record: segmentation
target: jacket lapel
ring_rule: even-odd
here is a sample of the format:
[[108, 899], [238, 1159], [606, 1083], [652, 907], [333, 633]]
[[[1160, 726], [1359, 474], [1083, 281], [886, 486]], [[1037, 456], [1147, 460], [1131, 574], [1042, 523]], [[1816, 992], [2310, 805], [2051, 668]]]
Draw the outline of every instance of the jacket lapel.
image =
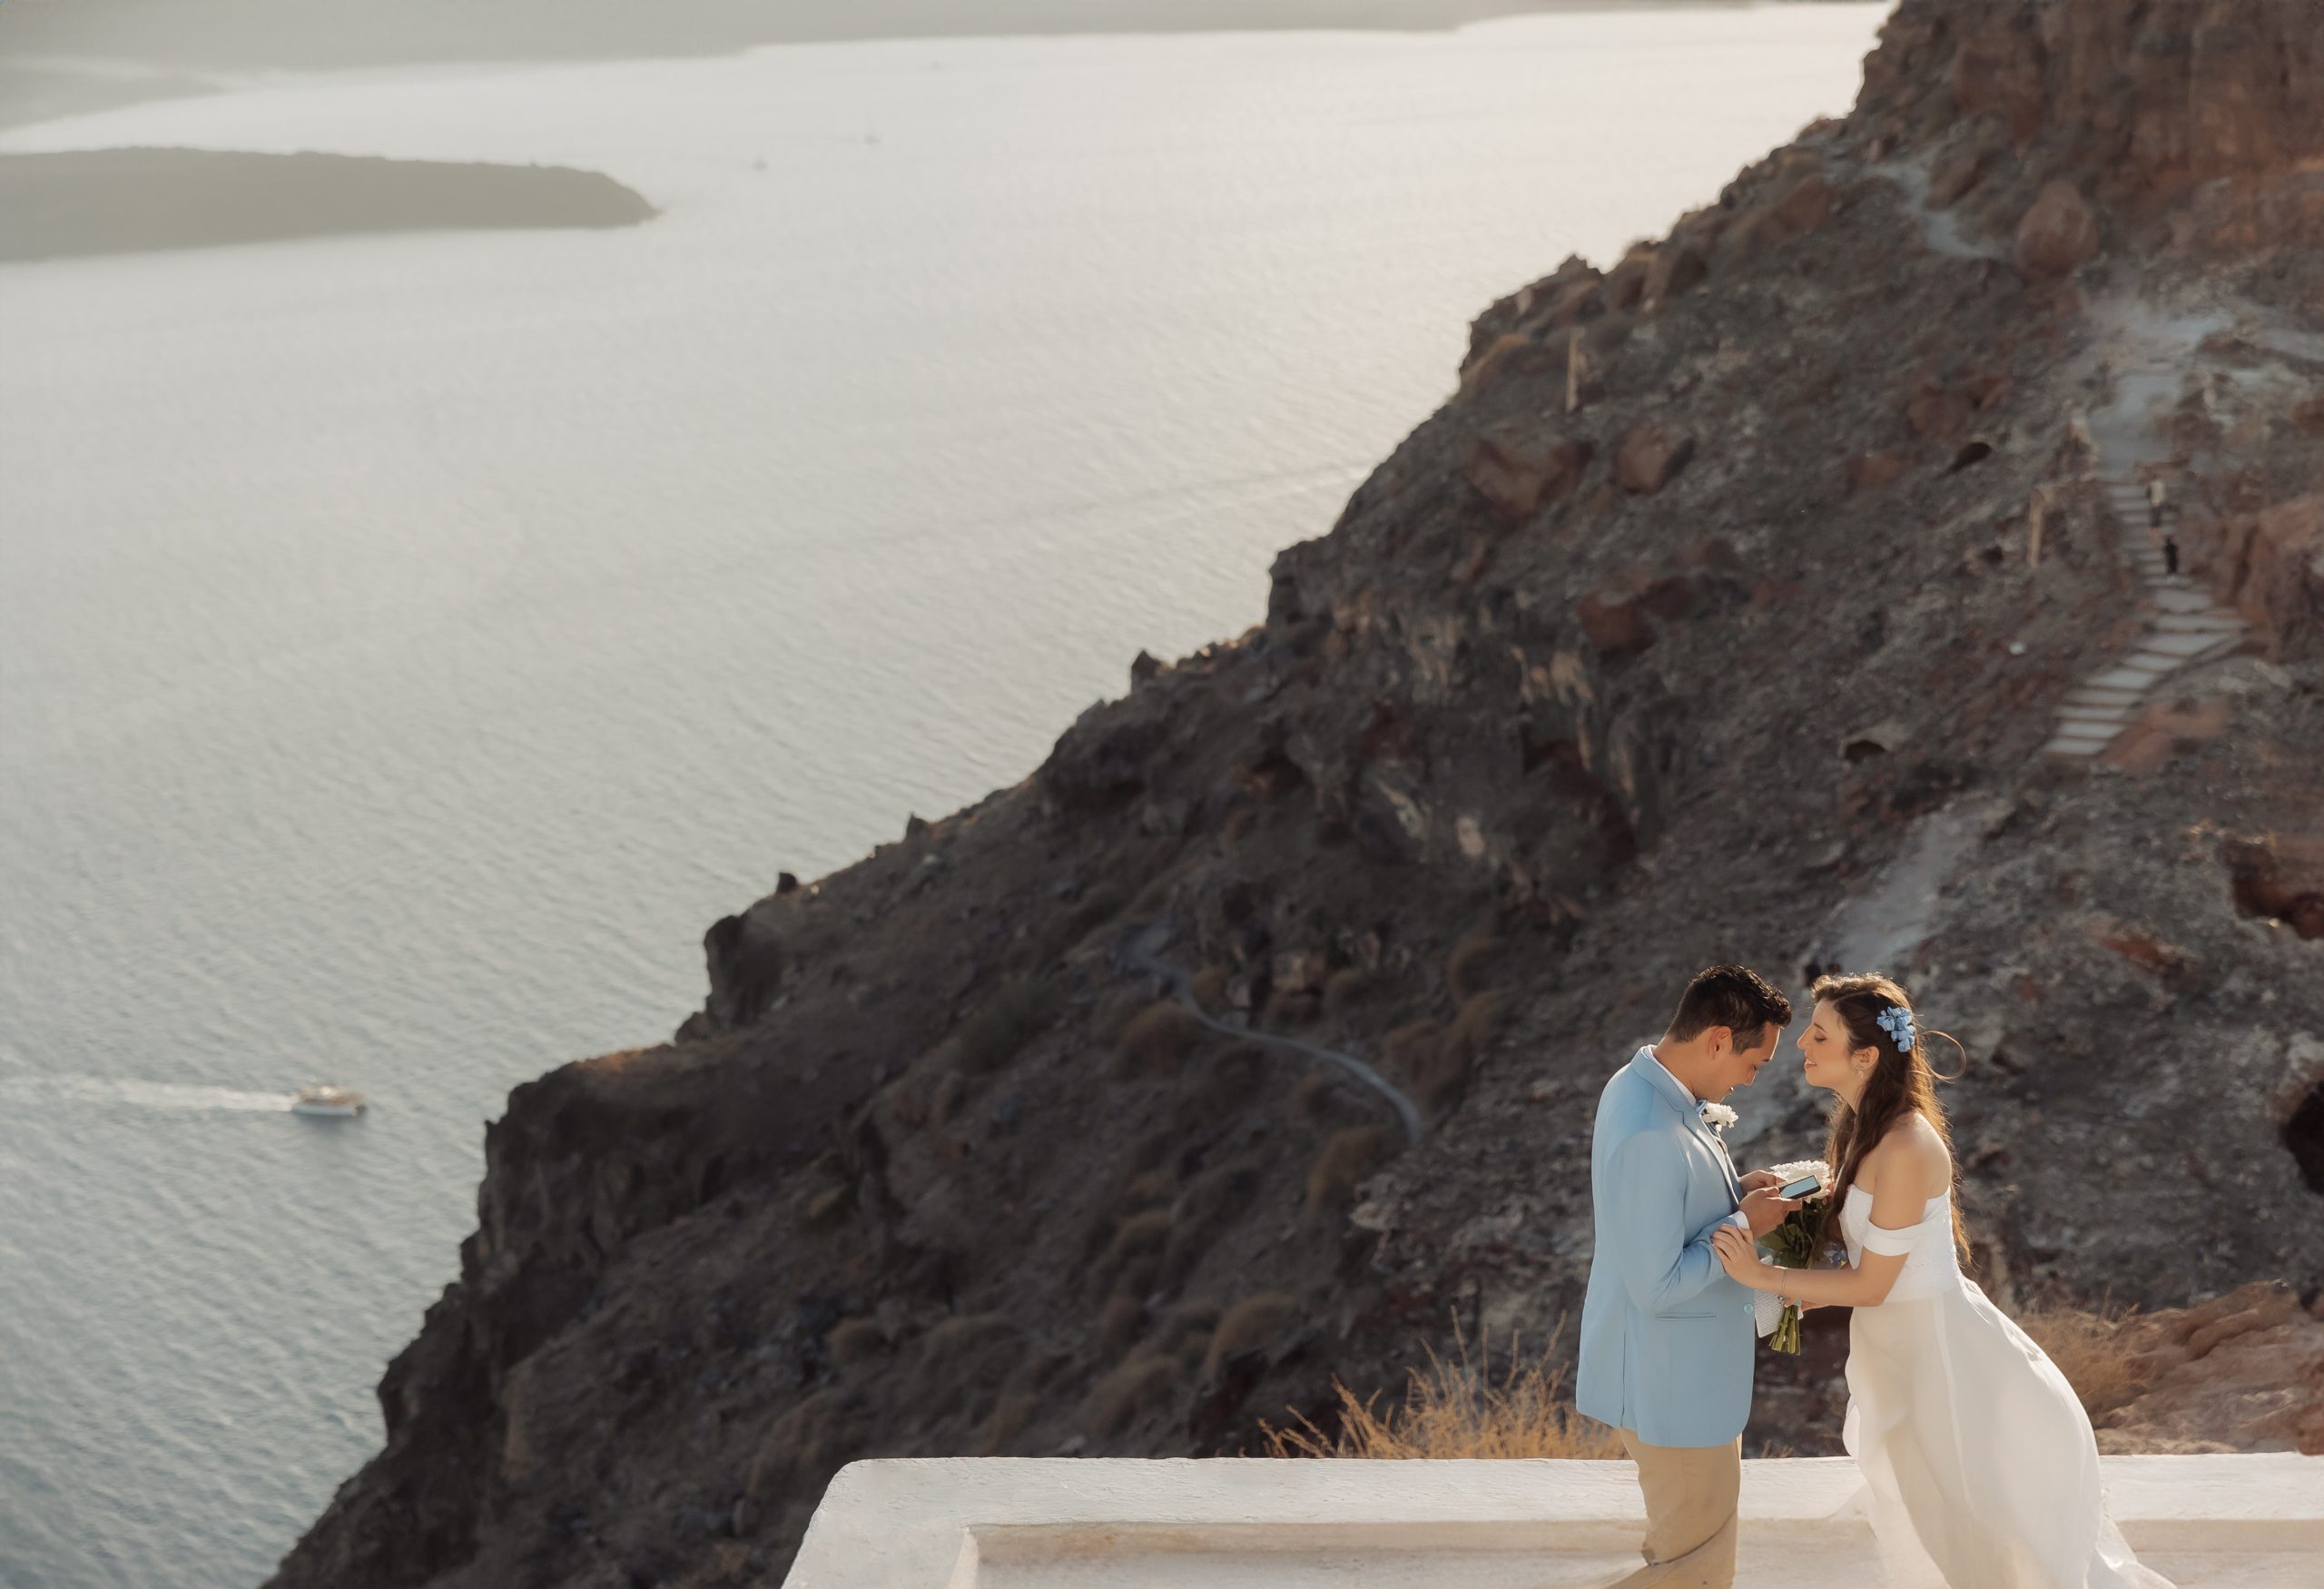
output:
[[1666, 1104], [1677, 1114], [1687, 1130], [1707, 1144], [1720, 1166], [1731, 1196], [1740, 1202], [1739, 1179], [1722, 1139], [1701, 1118], [1699, 1104], [1652, 1055], [1650, 1047], [1642, 1047], [1631, 1062]]

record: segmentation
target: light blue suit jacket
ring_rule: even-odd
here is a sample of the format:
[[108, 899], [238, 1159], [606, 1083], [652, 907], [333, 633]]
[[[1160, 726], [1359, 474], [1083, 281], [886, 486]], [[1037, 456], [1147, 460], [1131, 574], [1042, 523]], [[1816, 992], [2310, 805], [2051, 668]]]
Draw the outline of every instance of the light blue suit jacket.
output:
[[1698, 1103], [1644, 1048], [1601, 1091], [1590, 1153], [1595, 1243], [1581, 1319], [1575, 1399], [1580, 1412], [1613, 1426], [1630, 1429], [1647, 1445], [1684, 1447], [1722, 1446], [1740, 1435], [1750, 1410], [1756, 1337], [1752, 1293], [1727, 1276], [1713, 1249], [1711, 1235], [1723, 1223], [1741, 1224], [1738, 1179], [1723, 1143], [1699, 1118]]

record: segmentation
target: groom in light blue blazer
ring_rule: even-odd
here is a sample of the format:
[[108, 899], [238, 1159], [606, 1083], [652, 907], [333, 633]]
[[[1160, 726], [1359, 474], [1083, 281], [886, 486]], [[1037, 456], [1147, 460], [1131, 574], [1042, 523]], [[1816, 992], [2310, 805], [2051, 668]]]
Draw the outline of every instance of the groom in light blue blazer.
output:
[[1750, 1408], [1755, 1337], [1753, 1293], [1728, 1278], [1712, 1247], [1713, 1231], [1730, 1222], [1760, 1236], [1800, 1205], [1776, 1197], [1772, 1171], [1738, 1176], [1718, 1134], [1728, 1093], [1750, 1083], [1773, 1053], [1793, 1014], [1788, 1000], [1751, 970], [1724, 964], [1706, 969], [1690, 982], [1662, 1039], [1640, 1050], [1604, 1086], [1597, 1112], [1590, 1156], [1595, 1243], [1581, 1321], [1575, 1403], [1581, 1413], [1613, 1426], [1638, 1468], [1648, 1515], [1644, 1567], [1620, 1581], [1620, 1589], [1725, 1589], [1734, 1577], [1740, 1474], [1739, 1438]]

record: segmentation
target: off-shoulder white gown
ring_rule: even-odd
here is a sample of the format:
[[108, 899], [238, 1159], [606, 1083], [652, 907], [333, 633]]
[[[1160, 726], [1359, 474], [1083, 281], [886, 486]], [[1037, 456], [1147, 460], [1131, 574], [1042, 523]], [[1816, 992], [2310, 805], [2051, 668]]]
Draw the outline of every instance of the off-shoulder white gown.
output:
[[2168, 1580], [2140, 1564], [2106, 1512], [2093, 1430], [2075, 1391], [2038, 1346], [1959, 1269], [1953, 1237], [1951, 1193], [1930, 1199], [1921, 1222], [1904, 1231], [1873, 1228], [1870, 1195], [1852, 1186], [1844, 1196], [1840, 1224], [1851, 1263], [1860, 1263], [1866, 1249], [1906, 1256], [1905, 1267], [1884, 1303], [1853, 1311], [1846, 1377], [1850, 1393], [1842, 1441], [1861, 1468], [1889, 1589], [2171, 1589]]

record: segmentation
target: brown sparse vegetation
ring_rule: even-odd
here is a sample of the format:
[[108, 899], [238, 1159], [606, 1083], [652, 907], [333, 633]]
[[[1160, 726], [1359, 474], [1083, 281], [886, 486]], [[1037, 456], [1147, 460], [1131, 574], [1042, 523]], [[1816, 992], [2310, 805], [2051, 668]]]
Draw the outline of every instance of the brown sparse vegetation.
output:
[[1229, 972], [1225, 965], [1213, 962], [1198, 967], [1189, 979], [1189, 992], [1206, 1012], [1216, 1017], [1226, 1005]]
[[824, 1345], [833, 1363], [843, 1366], [884, 1354], [889, 1347], [887, 1333], [876, 1319], [867, 1317], [857, 1317], [842, 1320], [827, 1333]]
[[1168, 1239], [1174, 1221], [1171, 1213], [1166, 1209], [1154, 1209], [1126, 1216], [1118, 1221], [1114, 1235], [1103, 1257], [1102, 1264], [1108, 1268], [1118, 1268], [1133, 1257], [1160, 1249]]
[[1433, 1019], [1422, 1018], [1391, 1030], [1382, 1041], [1382, 1056], [1388, 1066], [1416, 1081], [1432, 1066], [1434, 1053], [1443, 1035], [1443, 1027]]
[[1038, 1393], [1019, 1390], [1005, 1393], [998, 1398], [985, 1424], [978, 1456], [989, 1457], [1003, 1455], [1010, 1442], [1020, 1433], [1040, 1406], [1041, 1398]]
[[1324, 983], [1322, 995], [1324, 1012], [1334, 1020], [1344, 1020], [1353, 1009], [1371, 992], [1374, 985], [1373, 977], [1360, 966], [1344, 966], [1333, 972]]
[[2133, 1398], [2152, 1380], [2153, 1365], [2144, 1353], [2132, 1348], [2125, 1331], [2137, 1317], [2137, 1309], [2107, 1299], [2087, 1309], [2059, 1299], [2052, 1299], [2021, 1315], [2017, 1322], [2060, 1369], [2095, 1420]]
[[1118, 1041], [1124, 1056], [1152, 1073], [1166, 1075], [1174, 1074], [1202, 1029], [1190, 1012], [1174, 1000], [1153, 1001], [1128, 1022]]
[[1117, 1434], [1139, 1412], [1155, 1404], [1177, 1384], [1183, 1371], [1177, 1358], [1155, 1352], [1135, 1356], [1097, 1382], [1083, 1404], [1083, 1422], [1096, 1433], [1106, 1436]]
[[1505, 942], [1488, 926], [1475, 929], [1458, 941], [1447, 959], [1444, 974], [1446, 988], [1456, 1003], [1465, 1005], [1486, 987], [1486, 975], [1497, 952], [1502, 948]]
[[[1521, 1364], [1513, 1340], [1508, 1371], [1498, 1386], [1491, 1381], [1488, 1366], [1472, 1363], [1456, 1318], [1457, 1360], [1447, 1363], [1423, 1340], [1428, 1368], [1411, 1367], [1403, 1404], [1375, 1412], [1380, 1392], [1361, 1400], [1334, 1377], [1341, 1421], [1338, 1435], [1327, 1437], [1305, 1416], [1295, 1413], [1297, 1427], [1280, 1429], [1261, 1421], [1265, 1456], [1377, 1459], [1620, 1458], [1624, 1454], [1613, 1431], [1579, 1414], [1564, 1392], [1564, 1370], [1552, 1365], [1548, 1348], [1534, 1363]], [[1489, 1343], [1480, 1339], [1480, 1348], [1490, 1361]]]
[[1375, 1124], [1350, 1127], [1334, 1133], [1322, 1147], [1311, 1167], [1307, 1181], [1305, 1205], [1310, 1213], [1322, 1211], [1344, 1200], [1354, 1186], [1383, 1160], [1387, 1139], [1387, 1128]]
[[975, 1387], [1000, 1383], [1022, 1357], [1022, 1341], [1010, 1320], [1003, 1314], [994, 1311], [944, 1319], [927, 1331], [911, 1373], [910, 1395], [911, 1401], [931, 1417], [954, 1411]]
[[1506, 993], [1488, 991], [1475, 994], [1466, 1001], [1452, 1025], [1446, 1029], [1413, 1077], [1426, 1107], [1441, 1109], [1456, 1098], [1466, 1083], [1476, 1059], [1484, 1051], [1508, 1002]]
[[1265, 1292], [1244, 1298], [1224, 1312], [1208, 1341], [1203, 1362], [1204, 1377], [1215, 1376], [1226, 1362], [1236, 1356], [1265, 1347], [1279, 1335], [1284, 1325], [1295, 1315], [1300, 1305], [1298, 1298], [1285, 1292]]
[[1101, 1346], [1109, 1352], [1119, 1352], [1144, 1333], [1145, 1309], [1139, 1298], [1128, 1291], [1116, 1291], [1108, 1298], [1100, 1314], [1098, 1337]]

